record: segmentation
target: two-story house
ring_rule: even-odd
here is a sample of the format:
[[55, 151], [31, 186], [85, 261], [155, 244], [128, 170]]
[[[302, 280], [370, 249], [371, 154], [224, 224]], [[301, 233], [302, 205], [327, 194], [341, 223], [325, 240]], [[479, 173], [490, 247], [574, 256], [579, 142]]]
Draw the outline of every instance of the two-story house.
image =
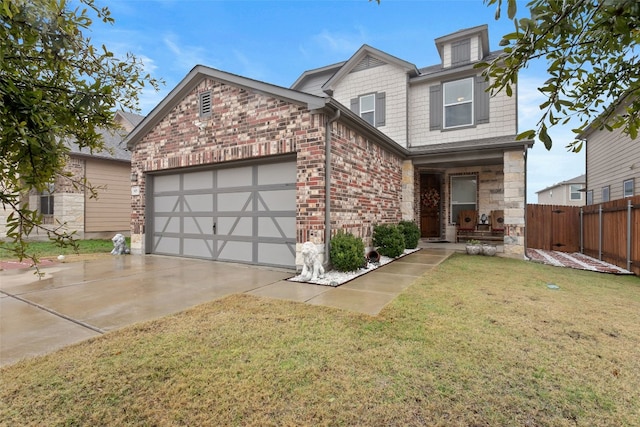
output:
[[584, 206], [586, 198], [585, 191], [586, 175], [582, 173], [582, 175], [554, 184], [536, 192], [538, 200], [537, 204], [570, 206]]
[[579, 139], [585, 141], [586, 153], [586, 204], [590, 205], [640, 195], [640, 145], [638, 140], [634, 140], [621, 129], [609, 130], [600, 126], [603, 115], [595, 120], [579, 135]]
[[524, 254], [526, 157], [530, 142], [517, 141], [517, 98], [499, 94], [491, 98], [485, 90], [488, 84], [474, 64], [496, 57], [489, 49], [487, 25], [456, 32], [435, 41], [442, 62], [423, 69], [365, 44], [347, 61], [304, 72], [289, 89], [197, 65], [126, 139], [132, 159], [132, 251], [290, 267], [294, 267], [303, 242], [312, 241], [327, 253], [330, 238], [339, 230], [352, 233], [370, 244], [373, 225], [415, 219], [426, 238], [455, 240], [459, 213], [465, 211], [500, 227], [506, 254]]

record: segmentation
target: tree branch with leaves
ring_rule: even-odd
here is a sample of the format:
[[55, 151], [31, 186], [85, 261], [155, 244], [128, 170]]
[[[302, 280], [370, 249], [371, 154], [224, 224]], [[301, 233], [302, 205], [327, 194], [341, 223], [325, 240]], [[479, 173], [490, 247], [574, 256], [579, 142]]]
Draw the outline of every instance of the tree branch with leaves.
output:
[[[511, 96], [519, 72], [538, 59], [546, 61], [548, 78], [538, 90], [544, 95], [545, 101], [540, 105], [541, 115], [536, 128], [521, 132], [518, 137], [528, 139], [539, 138], [549, 150], [553, 143], [547, 129], [558, 124], [564, 125], [575, 119], [580, 124], [573, 129], [577, 137], [591, 123], [599, 128], [614, 129], [620, 128], [633, 139], [637, 137], [640, 124], [640, 63], [638, 45], [640, 38], [640, 2], [632, 0], [532, 0], [527, 5], [530, 17], [516, 19], [517, 9], [516, 0], [484, 0], [486, 5], [496, 5], [496, 19], [500, 19], [504, 2], [507, 7], [508, 18], [513, 20], [515, 31], [504, 36], [501, 42], [504, 52], [491, 62], [479, 65], [486, 68], [484, 73], [491, 78], [490, 89], [493, 93], [504, 90]], [[567, 145], [568, 149], [578, 152], [582, 147], [582, 141], [576, 139]]]
[[[80, 0], [72, 10], [66, 0], [0, 0], [0, 169], [3, 173], [0, 188], [0, 207], [8, 213], [6, 222], [7, 236], [2, 246], [12, 251], [18, 257], [36, 259], [33, 254], [28, 254], [25, 240], [34, 229], [42, 227], [42, 217], [37, 211], [22, 202], [22, 197], [30, 192], [42, 192], [52, 180], [64, 173], [65, 162], [69, 153], [67, 141], [73, 141], [80, 149], [87, 148], [92, 152], [102, 151], [104, 147], [100, 130], [116, 130], [118, 126], [113, 119], [116, 109], [137, 111], [139, 91], [148, 85], [157, 90], [160, 82], [144, 72], [143, 64], [131, 53], [119, 59], [104, 46], [97, 47], [82, 33], [91, 27], [95, 18], [106, 25], [114, 22], [107, 8], [99, 8], [93, 0]], [[46, 230], [51, 239], [62, 245], [72, 243], [73, 235], [58, 227]]]

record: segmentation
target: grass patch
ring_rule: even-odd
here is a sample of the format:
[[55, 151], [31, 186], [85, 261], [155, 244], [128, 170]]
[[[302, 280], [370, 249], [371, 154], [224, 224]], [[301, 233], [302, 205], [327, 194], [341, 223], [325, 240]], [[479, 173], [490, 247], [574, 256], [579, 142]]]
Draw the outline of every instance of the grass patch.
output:
[[[321, 425], [564, 426], [587, 425], [635, 426], [640, 416], [640, 279], [558, 268], [510, 259], [456, 255], [412, 285], [375, 318], [327, 308], [241, 295], [233, 295], [160, 320], [139, 324], [0, 370], [0, 424], [5, 425]], [[548, 282], [560, 286], [558, 290], [548, 289]]]
[[[61, 247], [50, 241], [43, 242], [29, 242], [28, 245], [27, 253], [33, 254], [38, 258], [57, 256], [61, 254], [66, 255], [76, 254], [72, 246]], [[113, 248], [113, 242], [109, 239], [89, 239], [87, 240], [77, 240], [79, 254], [110, 253]], [[10, 244], [6, 243], [0, 243], [0, 260], [15, 259], [15, 254], [9, 250]], [[130, 238], [127, 238], [127, 246], [130, 246]]]

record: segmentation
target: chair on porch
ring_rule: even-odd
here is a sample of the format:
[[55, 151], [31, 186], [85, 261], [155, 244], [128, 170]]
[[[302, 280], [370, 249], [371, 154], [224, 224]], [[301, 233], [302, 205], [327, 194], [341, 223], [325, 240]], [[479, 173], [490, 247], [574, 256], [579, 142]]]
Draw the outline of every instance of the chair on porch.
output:
[[471, 234], [471, 235], [476, 231], [478, 212], [474, 210], [464, 210], [459, 212], [457, 224], [456, 242], [459, 242], [461, 237]]
[[491, 214], [491, 228], [492, 234], [504, 233], [504, 210], [492, 210], [490, 216]]

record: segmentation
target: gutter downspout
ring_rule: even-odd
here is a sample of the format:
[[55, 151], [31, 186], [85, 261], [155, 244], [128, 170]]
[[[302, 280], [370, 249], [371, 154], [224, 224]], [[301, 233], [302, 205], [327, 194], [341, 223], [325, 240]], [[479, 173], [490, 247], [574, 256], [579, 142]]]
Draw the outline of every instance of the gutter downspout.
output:
[[341, 115], [341, 111], [338, 109], [333, 117], [328, 120], [325, 125], [325, 221], [324, 254], [325, 254], [324, 261], [325, 266], [329, 264], [330, 243], [331, 235], [331, 196], [330, 192], [331, 184], [331, 127], [332, 123], [339, 119]]

